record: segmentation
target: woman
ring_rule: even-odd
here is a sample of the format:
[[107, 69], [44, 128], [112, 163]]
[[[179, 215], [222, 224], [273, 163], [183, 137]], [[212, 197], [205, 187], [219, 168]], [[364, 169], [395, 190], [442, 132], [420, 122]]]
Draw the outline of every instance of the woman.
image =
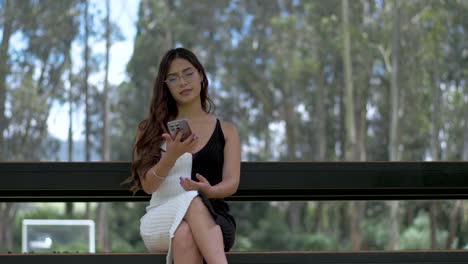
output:
[[[152, 196], [145, 215], [141, 219], [140, 232], [145, 244], [150, 251], [167, 251], [167, 263], [202, 263], [203, 259], [208, 263], [227, 263], [225, 252], [233, 246], [236, 226], [234, 219], [229, 212], [229, 205], [222, 199], [235, 193], [238, 187], [240, 175], [240, 142], [236, 127], [232, 124], [218, 119], [211, 115], [213, 104], [208, 95], [208, 80], [203, 66], [192, 52], [182, 47], [168, 51], [161, 60], [157, 77], [153, 89], [153, 95], [148, 117], [140, 123], [136, 135], [132, 168], [132, 191], [142, 189]], [[180, 119], [187, 119], [193, 134], [182, 141], [180, 132], [174, 138], [168, 133], [167, 122]]]

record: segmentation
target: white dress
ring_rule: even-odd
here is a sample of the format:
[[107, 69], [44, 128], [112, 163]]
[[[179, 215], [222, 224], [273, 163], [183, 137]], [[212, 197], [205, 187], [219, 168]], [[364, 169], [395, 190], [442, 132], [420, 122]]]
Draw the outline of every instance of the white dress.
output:
[[180, 184], [179, 177], [186, 177], [190, 178], [192, 167], [192, 153], [185, 153], [177, 159], [173, 167], [166, 178], [152, 195], [149, 206], [147, 206], [145, 215], [140, 220], [140, 233], [145, 244], [149, 251], [154, 252], [167, 252], [166, 263], [172, 264], [173, 259], [171, 245], [174, 234], [177, 228], [181, 222], [192, 200], [198, 195], [198, 191], [185, 191]]

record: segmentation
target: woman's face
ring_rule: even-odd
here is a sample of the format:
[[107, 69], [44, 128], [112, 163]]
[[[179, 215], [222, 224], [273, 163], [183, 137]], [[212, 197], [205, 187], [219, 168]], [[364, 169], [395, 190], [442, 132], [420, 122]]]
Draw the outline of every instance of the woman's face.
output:
[[184, 59], [178, 58], [171, 63], [165, 82], [169, 88], [171, 94], [175, 100], [179, 104], [184, 104], [193, 102], [195, 100], [200, 100], [200, 96], [201, 86], [202, 77], [195, 67], [188, 61]]

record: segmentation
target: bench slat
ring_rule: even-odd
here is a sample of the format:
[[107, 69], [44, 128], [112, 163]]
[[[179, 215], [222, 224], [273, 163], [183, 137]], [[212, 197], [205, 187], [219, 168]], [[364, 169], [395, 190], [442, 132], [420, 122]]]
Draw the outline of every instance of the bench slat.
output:
[[[427, 264], [466, 264], [468, 261], [468, 251], [381, 251], [379, 252], [229, 252], [227, 255], [230, 264], [251, 264], [255, 263], [282, 264], [303, 264], [307, 263], [322, 264], [369, 264], [373, 263], [378, 264]], [[46, 255], [36, 254], [8, 255], [0, 255], [0, 263], [5, 264], [21, 264], [25, 263], [72, 264], [95, 264], [110, 263], [117, 264], [140, 263], [150, 263], [154, 264], [165, 263], [165, 254], [137, 253], [113, 253], [111, 254], [50, 254]]]
[[[402, 200], [419, 199], [468, 199], [468, 162], [242, 162], [241, 171], [241, 182], [237, 193], [227, 200], [247, 200], [262, 201], [285, 200], [383, 200], [398, 199]], [[0, 202], [25, 201], [148, 201], [149, 196], [142, 192], [133, 195], [128, 191], [128, 187], [121, 184], [130, 174], [130, 162], [0, 162]]]

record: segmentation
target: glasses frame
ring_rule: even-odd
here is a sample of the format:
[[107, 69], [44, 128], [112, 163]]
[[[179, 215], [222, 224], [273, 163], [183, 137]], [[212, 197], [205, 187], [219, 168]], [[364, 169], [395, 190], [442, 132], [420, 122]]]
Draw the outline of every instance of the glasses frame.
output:
[[169, 81], [169, 79], [165, 79], [164, 82], [170, 87], [175, 87], [181, 84], [181, 79], [183, 79], [188, 83], [194, 82], [193, 81], [194, 79], [198, 73], [196, 70], [193, 70], [193, 72], [188, 72], [181, 75], [173, 75], [173, 76], [178, 79], [174, 81], [176, 82], [172, 84]]

